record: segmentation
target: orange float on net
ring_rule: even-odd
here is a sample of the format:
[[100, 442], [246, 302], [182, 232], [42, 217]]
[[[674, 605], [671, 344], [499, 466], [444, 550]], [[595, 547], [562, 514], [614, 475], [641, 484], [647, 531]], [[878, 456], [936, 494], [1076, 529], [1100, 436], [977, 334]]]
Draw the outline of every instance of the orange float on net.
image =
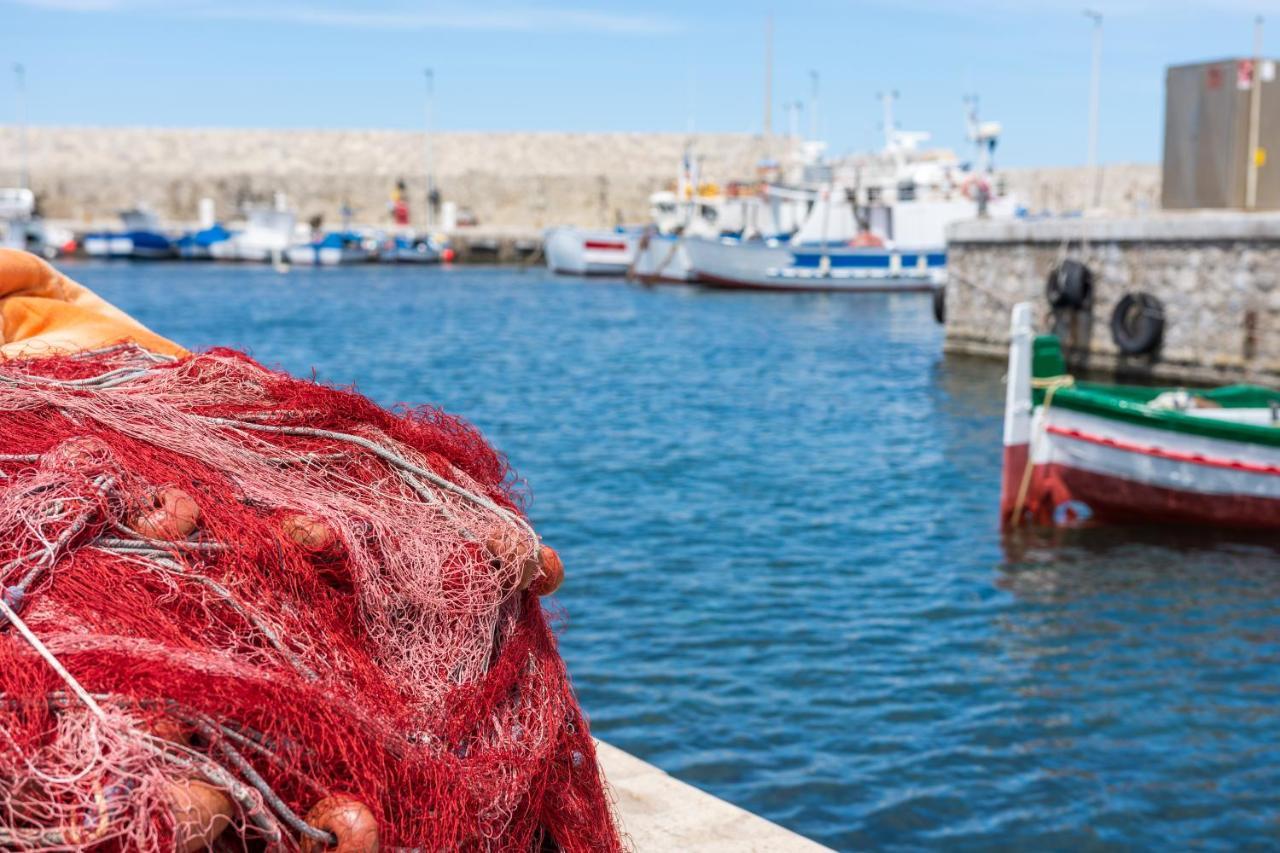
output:
[[186, 780], [167, 784], [167, 792], [173, 817], [175, 848], [182, 853], [193, 853], [198, 850], [210, 849], [218, 837], [230, 824], [234, 809], [231, 800], [223, 790], [199, 780]]
[[561, 587], [565, 576], [563, 563], [557, 552], [549, 546], [541, 545], [538, 554], [538, 560], [541, 574], [533, 585], [533, 592], [541, 597], [555, 593]]
[[380, 853], [379, 829], [372, 811], [362, 803], [352, 798], [340, 795], [323, 798], [307, 814], [305, 820], [311, 826], [331, 833], [336, 838], [336, 844], [328, 845], [304, 835], [300, 841], [301, 853]]
[[201, 516], [200, 508], [191, 495], [179, 488], [170, 486], [156, 491], [150, 496], [151, 507], [133, 518], [127, 526], [145, 538], [158, 540], [173, 541], [187, 538], [198, 526]]
[[282, 523], [282, 529], [287, 538], [307, 550], [316, 553], [327, 552], [335, 546], [338, 539], [328, 524], [314, 516], [302, 514], [292, 514], [285, 517]]

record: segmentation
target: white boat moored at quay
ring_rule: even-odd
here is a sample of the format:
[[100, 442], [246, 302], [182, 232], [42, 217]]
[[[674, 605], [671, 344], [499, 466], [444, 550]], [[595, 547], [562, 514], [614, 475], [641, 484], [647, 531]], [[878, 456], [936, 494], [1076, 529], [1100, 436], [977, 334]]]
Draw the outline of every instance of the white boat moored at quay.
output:
[[544, 251], [548, 268], [554, 272], [590, 276], [625, 276], [634, 261], [642, 232], [640, 228], [588, 229], [567, 226], [549, 229], [544, 236]]
[[853, 291], [870, 292], [930, 290], [940, 285], [945, 277], [945, 251], [922, 249], [891, 249], [876, 247], [794, 245], [772, 241], [717, 241], [690, 239], [684, 242], [683, 249], [698, 280], [709, 287], [785, 291]]
[[296, 218], [293, 212], [283, 208], [283, 204], [278, 204], [274, 207], [255, 207], [248, 211], [245, 228], [235, 233], [228, 239], [213, 243], [209, 248], [211, 257], [216, 260], [243, 261], [264, 263], [280, 261], [292, 242]]

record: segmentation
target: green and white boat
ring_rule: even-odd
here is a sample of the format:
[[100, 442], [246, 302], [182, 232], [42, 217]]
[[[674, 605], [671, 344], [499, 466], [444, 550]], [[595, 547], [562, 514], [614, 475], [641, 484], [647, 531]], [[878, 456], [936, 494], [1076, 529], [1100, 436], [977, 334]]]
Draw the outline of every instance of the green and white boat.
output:
[[1068, 374], [1058, 339], [1033, 335], [1030, 304], [1023, 303], [1013, 310], [1005, 418], [1001, 512], [1003, 526], [1039, 525], [1074, 526], [1089, 523], [1169, 523], [1280, 530], [1280, 392], [1258, 386], [1234, 385], [1206, 391], [1079, 382]]

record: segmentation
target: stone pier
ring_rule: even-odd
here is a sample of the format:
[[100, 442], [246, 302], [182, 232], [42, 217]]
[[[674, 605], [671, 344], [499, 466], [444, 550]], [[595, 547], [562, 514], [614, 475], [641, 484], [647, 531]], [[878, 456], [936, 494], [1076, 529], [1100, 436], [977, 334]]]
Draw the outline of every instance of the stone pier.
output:
[[762, 818], [675, 779], [660, 769], [603, 742], [597, 742], [598, 758], [615, 799], [615, 813], [631, 849], [637, 853], [665, 853], [669, 851], [687, 851], [695, 853], [829, 853], [828, 849]]
[[[1001, 221], [970, 221], [949, 228], [945, 351], [1004, 358], [1008, 342], [1009, 310], [1014, 303], [1027, 300], [1034, 305], [1039, 329], [1059, 333], [1073, 359], [1073, 370], [1169, 383], [1212, 384], [1243, 382], [1280, 385], [1280, 214], [1219, 211], [1162, 214], [1130, 218], [1077, 218]], [[1152, 354], [1125, 356], [1112, 339], [1111, 318], [1117, 302], [1127, 293], [1147, 293], [1163, 304], [1165, 324], [1162, 342]], [[1094, 275], [1091, 301], [1080, 309], [1052, 309], [1046, 298], [1046, 279], [1051, 269], [1067, 257], [1085, 263]]]

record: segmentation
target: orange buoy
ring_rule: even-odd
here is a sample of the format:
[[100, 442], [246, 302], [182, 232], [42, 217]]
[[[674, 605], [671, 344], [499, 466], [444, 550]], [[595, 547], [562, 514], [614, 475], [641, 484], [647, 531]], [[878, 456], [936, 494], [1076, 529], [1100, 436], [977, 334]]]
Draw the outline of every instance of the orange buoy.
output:
[[300, 843], [302, 853], [322, 853], [327, 850], [333, 853], [380, 853], [380, 840], [378, 826], [372, 811], [362, 803], [352, 798], [340, 795], [323, 798], [307, 814], [305, 820], [310, 826], [333, 833], [338, 842], [334, 845], [329, 846], [304, 835]]
[[565, 575], [562, 561], [557, 552], [549, 546], [543, 545], [539, 549], [538, 560], [541, 573], [533, 587], [533, 592], [541, 597], [555, 593], [563, 583]]
[[152, 508], [134, 517], [127, 526], [145, 538], [169, 541], [185, 539], [194, 531], [200, 520], [201, 512], [195, 500], [184, 490], [171, 486], [156, 491], [151, 497]]
[[290, 540], [307, 550], [316, 553], [328, 551], [336, 544], [337, 538], [332, 529], [323, 521], [311, 515], [299, 514], [292, 514], [285, 517], [282, 523], [283, 532]]
[[168, 783], [167, 790], [174, 822], [173, 827], [176, 849], [182, 853], [193, 853], [198, 850], [209, 849], [221, 833], [230, 825], [234, 809], [231, 800], [221, 789], [196, 779]]
[[41, 460], [41, 467], [54, 466], [73, 469], [82, 469], [93, 466], [100, 461], [112, 458], [110, 448], [101, 440], [92, 436], [77, 436], [64, 441], [46, 453]]
[[524, 532], [511, 527], [502, 527], [489, 535], [485, 541], [485, 547], [492, 556], [492, 565], [495, 571], [500, 571], [507, 565], [515, 565], [519, 567], [519, 576], [516, 589], [523, 591], [528, 588], [537, 576], [540, 568], [537, 550], [530, 548], [527, 536]]

